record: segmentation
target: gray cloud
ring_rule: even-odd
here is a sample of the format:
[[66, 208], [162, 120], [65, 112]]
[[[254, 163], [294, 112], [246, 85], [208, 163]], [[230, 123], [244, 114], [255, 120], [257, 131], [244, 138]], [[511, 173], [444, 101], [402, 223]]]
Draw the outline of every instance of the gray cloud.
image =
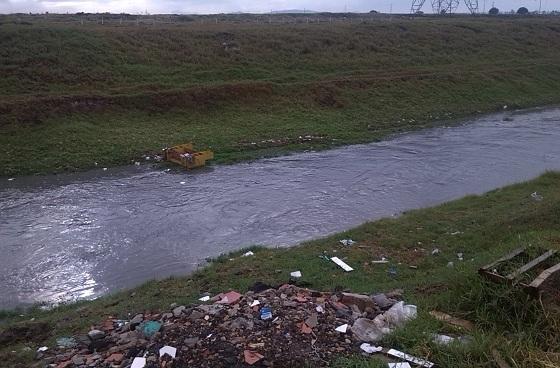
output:
[[[248, 12], [264, 13], [272, 10], [295, 9], [306, 9], [320, 11], [342, 12], [346, 10], [353, 12], [366, 12], [373, 9], [387, 13], [391, 9], [395, 12], [408, 12], [410, 5], [410, 0], [341, 0], [182, 0], [44, 0], [0, 0], [0, 13], [25, 12], [76, 12], [80, 11], [93, 12], [105, 12], [103, 11], [137, 13], [147, 11], [151, 13], [168, 13], [178, 11], [184, 13], [207, 13]], [[481, 8], [486, 1], [486, 9], [490, 8], [493, 3], [502, 10], [516, 9], [521, 6], [525, 6], [532, 10], [538, 10], [541, 1], [543, 10], [551, 10], [560, 8], [558, 0], [480, 0]], [[425, 11], [430, 12], [430, 0], [426, 0]], [[464, 4], [460, 9], [465, 10]]]

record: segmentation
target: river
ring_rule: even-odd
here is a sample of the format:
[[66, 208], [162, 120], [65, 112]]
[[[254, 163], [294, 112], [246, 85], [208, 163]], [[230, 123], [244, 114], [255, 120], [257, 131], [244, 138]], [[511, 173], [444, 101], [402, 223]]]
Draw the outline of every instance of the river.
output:
[[168, 171], [148, 165], [97, 170], [81, 173], [0, 180], [0, 309], [36, 302], [53, 302], [96, 297], [105, 293], [134, 286], [153, 278], [188, 274], [204, 263], [204, 259], [251, 245], [288, 246], [350, 228], [366, 221], [396, 215], [406, 210], [434, 205], [470, 194], [477, 194], [508, 184], [530, 179], [548, 170], [560, 169], [560, 108], [499, 113], [471, 120], [457, 126], [436, 128], [395, 136], [383, 142], [351, 146], [320, 152], [310, 152], [228, 166], [215, 166], [191, 172], [176, 170]]

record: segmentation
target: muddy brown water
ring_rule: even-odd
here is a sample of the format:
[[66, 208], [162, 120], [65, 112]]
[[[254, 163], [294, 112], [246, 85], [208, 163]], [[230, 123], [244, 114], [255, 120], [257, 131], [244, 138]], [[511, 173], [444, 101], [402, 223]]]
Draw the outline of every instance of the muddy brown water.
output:
[[190, 273], [204, 263], [204, 259], [251, 245], [287, 246], [347, 229], [367, 221], [397, 214], [405, 210], [434, 205], [470, 194], [482, 193], [494, 188], [532, 178], [550, 169], [560, 169], [560, 108], [491, 115], [458, 126], [438, 128], [396, 136], [383, 142], [352, 146], [320, 152], [311, 152], [229, 166], [217, 166], [194, 172], [169, 171], [146, 165], [55, 176], [0, 179], [0, 309], [35, 302], [53, 302], [95, 297], [110, 292], [137, 285], [149, 279]]

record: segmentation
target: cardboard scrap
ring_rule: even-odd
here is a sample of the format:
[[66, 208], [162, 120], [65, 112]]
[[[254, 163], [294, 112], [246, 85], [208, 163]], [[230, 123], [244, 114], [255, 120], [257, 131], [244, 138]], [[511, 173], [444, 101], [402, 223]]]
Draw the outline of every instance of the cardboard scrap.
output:
[[242, 295], [235, 291], [231, 291], [229, 292], [224, 294], [220, 294], [219, 296], [221, 299], [215, 303], [222, 304], [233, 304], [237, 302], [242, 296]]
[[248, 365], [253, 365], [265, 357], [257, 352], [249, 350], [244, 350], [244, 355], [245, 363], [250, 364]]

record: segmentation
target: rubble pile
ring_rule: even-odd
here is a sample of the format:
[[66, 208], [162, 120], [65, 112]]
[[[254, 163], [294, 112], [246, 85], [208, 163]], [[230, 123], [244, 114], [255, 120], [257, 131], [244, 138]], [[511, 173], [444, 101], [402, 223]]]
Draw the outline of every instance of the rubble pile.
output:
[[168, 368], [187, 367], [255, 367], [325, 366], [336, 357], [367, 351], [360, 347], [380, 340], [383, 335], [416, 315], [416, 308], [398, 301], [401, 295], [399, 291], [371, 296], [347, 293], [325, 293], [302, 288], [292, 285], [284, 285], [276, 289], [264, 287], [260, 285], [243, 295], [233, 291], [215, 296], [206, 303], [190, 306], [173, 306], [168, 312], [156, 314], [139, 314], [127, 321], [108, 319], [85, 335], [59, 339], [59, 347], [38, 352], [38, 356], [47, 366], [59, 368], [78, 367], [121, 367], [125, 368], [164, 367]]

